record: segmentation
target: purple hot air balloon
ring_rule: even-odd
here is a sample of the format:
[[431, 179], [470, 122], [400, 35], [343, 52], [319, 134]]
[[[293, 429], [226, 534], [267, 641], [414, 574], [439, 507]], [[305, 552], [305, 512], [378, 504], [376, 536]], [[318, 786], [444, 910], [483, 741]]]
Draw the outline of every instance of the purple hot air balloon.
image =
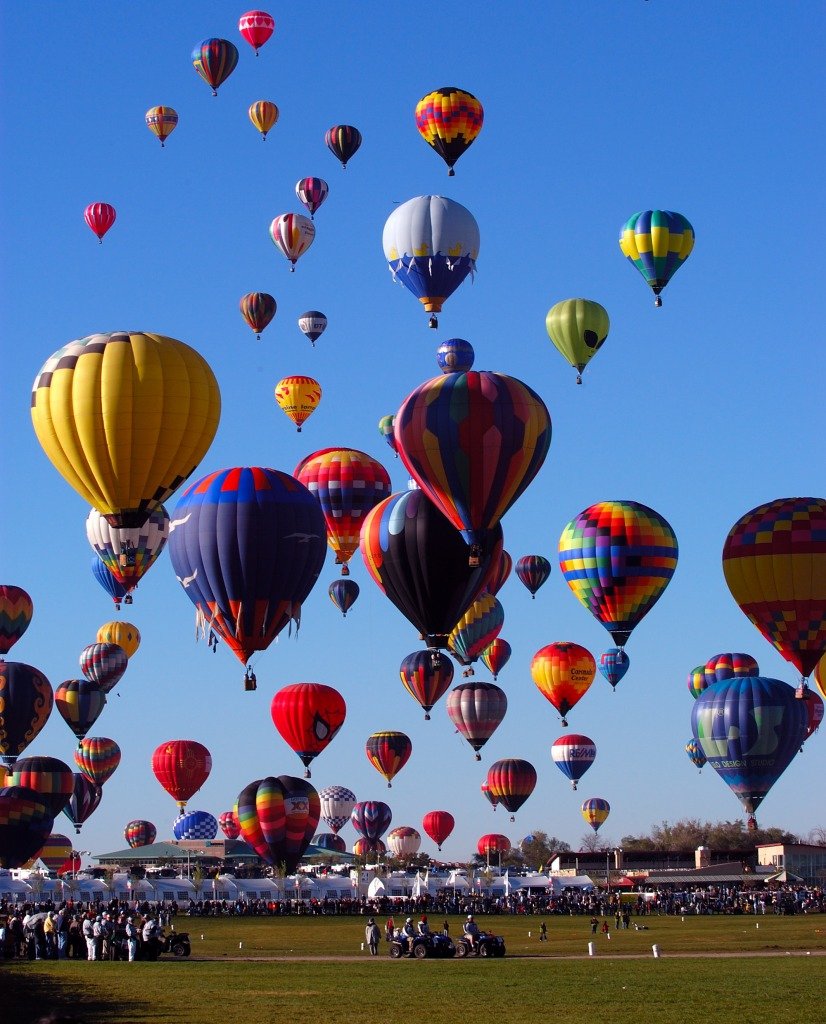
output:
[[392, 811], [385, 802], [369, 800], [356, 803], [351, 814], [351, 821], [357, 833], [363, 838], [373, 843], [379, 841], [389, 827], [392, 821]]
[[82, 825], [88, 819], [98, 806], [102, 797], [102, 787], [94, 783], [81, 773], [75, 772], [73, 776], [73, 793], [63, 812], [75, 826], [76, 833], [80, 834]]
[[52, 710], [54, 698], [52, 687], [47, 678], [37, 669], [27, 664], [0, 660], [0, 754], [5, 764], [11, 766], [42, 729]]

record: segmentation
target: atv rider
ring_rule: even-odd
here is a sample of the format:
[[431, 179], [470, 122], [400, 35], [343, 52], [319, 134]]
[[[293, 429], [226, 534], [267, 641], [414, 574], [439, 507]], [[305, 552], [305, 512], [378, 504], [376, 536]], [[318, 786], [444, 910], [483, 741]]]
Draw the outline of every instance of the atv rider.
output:
[[464, 927], [464, 935], [468, 940], [473, 951], [477, 949], [480, 930], [474, 919], [473, 915], [468, 914]]
[[417, 925], [417, 931], [419, 936], [426, 938], [428, 938], [431, 934], [426, 914], [423, 913]]
[[412, 942], [417, 933], [411, 917], [407, 917], [404, 925], [399, 934], [404, 953], [410, 953], [412, 949]]

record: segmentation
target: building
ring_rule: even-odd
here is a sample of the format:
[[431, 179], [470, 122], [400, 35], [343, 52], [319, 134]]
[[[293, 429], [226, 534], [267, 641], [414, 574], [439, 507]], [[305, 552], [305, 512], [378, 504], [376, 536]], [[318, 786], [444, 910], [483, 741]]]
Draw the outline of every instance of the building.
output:
[[758, 867], [772, 868], [774, 872], [786, 872], [787, 876], [797, 876], [809, 885], [826, 885], [826, 846], [819, 845], [791, 843], [769, 843], [756, 846]]

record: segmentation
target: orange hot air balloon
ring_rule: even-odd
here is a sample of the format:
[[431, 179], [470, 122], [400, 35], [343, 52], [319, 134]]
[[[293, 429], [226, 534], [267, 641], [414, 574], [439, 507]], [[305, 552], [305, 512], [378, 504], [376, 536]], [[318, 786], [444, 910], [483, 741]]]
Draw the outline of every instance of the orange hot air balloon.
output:
[[302, 425], [316, 409], [321, 400], [322, 392], [319, 382], [308, 376], [295, 375], [282, 378], [275, 387], [275, 399], [281, 409], [297, 425], [297, 432], [301, 432]]
[[250, 105], [248, 112], [249, 119], [254, 126], [262, 135], [262, 140], [265, 141], [268, 133], [277, 122], [279, 115], [279, 109], [276, 104], [265, 100], [259, 100]]
[[159, 140], [163, 149], [165, 141], [177, 126], [179, 118], [177, 112], [171, 107], [161, 105], [152, 107], [146, 112], [145, 121], [148, 128]]
[[311, 777], [309, 767], [310, 762], [329, 745], [344, 723], [346, 715], [346, 703], [338, 690], [324, 684], [311, 682], [302, 682], [285, 686], [274, 695], [271, 705], [271, 714], [274, 725], [284, 740], [299, 756], [306, 768], [305, 778]]
[[540, 649], [534, 656], [531, 663], [531, 675], [538, 689], [562, 716], [562, 725], [567, 726], [566, 716], [582, 697], [591, 685], [596, 675], [596, 663], [594, 657], [583, 647], [575, 643], [565, 642], [555, 642]]

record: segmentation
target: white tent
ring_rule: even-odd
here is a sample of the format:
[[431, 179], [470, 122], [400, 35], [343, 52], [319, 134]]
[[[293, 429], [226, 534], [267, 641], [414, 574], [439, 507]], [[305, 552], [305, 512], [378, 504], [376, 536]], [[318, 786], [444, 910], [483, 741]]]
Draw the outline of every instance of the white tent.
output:
[[456, 889], [467, 890], [471, 887], [466, 876], [457, 870], [453, 870], [449, 874], [444, 883], [444, 887]]
[[386, 889], [383, 881], [378, 877], [374, 877], [369, 884], [367, 891], [368, 898], [377, 898], [385, 895]]
[[13, 902], [25, 902], [31, 898], [32, 894], [32, 887], [22, 880], [13, 878], [6, 869], [0, 872], [0, 898], [4, 898]]
[[554, 893], [559, 893], [565, 888], [576, 888], [583, 889], [594, 888], [594, 882], [588, 875], [554, 875], [550, 880], [553, 884]]
[[109, 887], [102, 879], [87, 877], [77, 877], [72, 882], [70, 888], [73, 895], [77, 899], [84, 901], [97, 900], [105, 898], [110, 892]]
[[539, 889], [546, 890], [553, 887], [553, 882], [548, 876], [537, 873], [519, 878], [519, 887], [523, 889]]
[[233, 875], [220, 875], [215, 878], [204, 878], [197, 887], [196, 899], [203, 900], [228, 900], [236, 900], [239, 891], [237, 883]]
[[152, 881], [154, 892], [154, 899], [160, 902], [175, 902], [179, 903], [195, 899], [195, 886], [189, 879], [178, 877], [169, 878], [156, 876]]
[[269, 901], [280, 900], [284, 898], [283, 890], [278, 885], [275, 880], [268, 878], [236, 878], [232, 876], [226, 877], [232, 877], [237, 889], [238, 898], [247, 901], [251, 901], [261, 899]]

